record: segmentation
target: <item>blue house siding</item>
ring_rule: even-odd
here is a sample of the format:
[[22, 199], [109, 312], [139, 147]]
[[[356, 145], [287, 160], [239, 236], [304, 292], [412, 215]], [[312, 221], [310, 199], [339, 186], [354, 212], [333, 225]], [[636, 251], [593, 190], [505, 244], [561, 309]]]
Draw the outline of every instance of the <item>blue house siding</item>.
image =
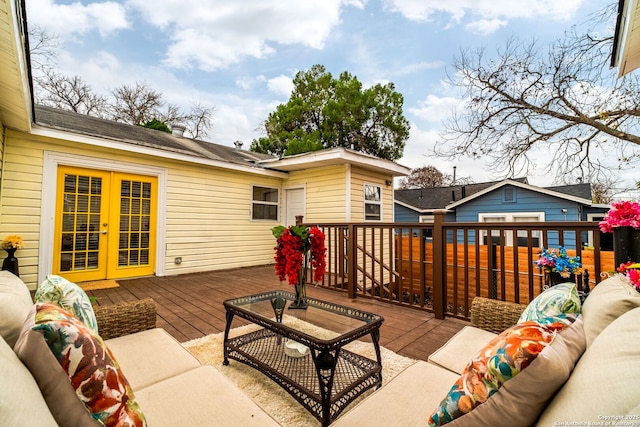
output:
[[[561, 198], [514, 186], [506, 185], [456, 207], [456, 222], [478, 222], [480, 214], [495, 213], [544, 213], [544, 221], [580, 221], [581, 215], [581, 204]], [[547, 241], [542, 243], [546, 247], [558, 247], [560, 241], [558, 232], [549, 232]], [[575, 232], [564, 232], [564, 247], [575, 249], [576, 243]], [[505, 198], [505, 193], [512, 197]], [[581, 239], [586, 242], [586, 235]]]
[[420, 214], [416, 211], [395, 203], [394, 208], [395, 222], [419, 222], [419, 218]]

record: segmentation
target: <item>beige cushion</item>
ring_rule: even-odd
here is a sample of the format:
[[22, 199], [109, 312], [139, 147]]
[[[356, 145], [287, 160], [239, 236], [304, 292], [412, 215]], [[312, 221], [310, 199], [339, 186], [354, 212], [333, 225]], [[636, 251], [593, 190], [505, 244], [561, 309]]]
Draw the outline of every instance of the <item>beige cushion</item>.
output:
[[208, 365], [184, 373], [136, 391], [136, 397], [145, 415], [149, 426], [158, 427], [186, 426], [192, 427], [229, 426], [255, 427], [280, 426], [255, 403], [220, 372], [215, 367]]
[[602, 421], [599, 417], [610, 415], [622, 415], [627, 414], [640, 415], [640, 412], [632, 412], [637, 408], [640, 401], [640, 335], [639, 331], [640, 319], [640, 308], [628, 312], [612, 322], [589, 346], [576, 366], [571, 376], [542, 414], [538, 422], [538, 426], [553, 426], [563, 422], [576, 421], [596, 423]]
[[13, 347], [20, 333], [23, 324], [33, 304], [28, 288], [20, 278], [8, 271], [0, 271], [0, 334], [9, 346]]
[[[577, 361], [585, 350], [586, 344], [582, 319], [578, 318], [572, 325], [559, 332], [548, 346], [544, 348], [532, 363], [517, 375], [504, 383], [502, 387], [486, 401], [469, 413], [451, 422], [447, 426], [456, 427], [503, 426], [506, 419], [510, 426], [528, 426], [534, 424], [539, 415], [544, 409], [546, 404], [560, 387], [567, 381]], [[554, 424], [539, 424], [543, 426]]]
[[476, 354], [490, 341], [498, 335], [477, 327], [470, 326], [466, 326], [457, 333], [444, 345], [429, 356], [428, 361], [460, 375], [467, 365]]
[[425, 426], [431, 409], [436, 407], [442, 398], [448, 391], [459, 375], [430, 363], [419, 361], [406, 369], [388, 383], [338, 418], [331, 426], [336, 427], [407, 426]]
[[47, 406], [33, 377], [6, 342], [0, 337], [0, 424], [4, 427], [21, 427], [25, 425], [43, 427], [58, 427]]
[[587, 346], [590, 346], [599, 333], [605, 329], [611, 322], [623, 314], [637, 307], [640, 307], [640, 292], [637, 291], [625, 280], [616, 275], [603, 281], [596, 286], [583, 304], [582, 311], [587, 342]]
[[110, 349], [134, 391], [200, 366], [198, 360], [182, 347], [180, 343], [176, 340], [163, 329], [157, 328], [104, 341], [106, 345]]

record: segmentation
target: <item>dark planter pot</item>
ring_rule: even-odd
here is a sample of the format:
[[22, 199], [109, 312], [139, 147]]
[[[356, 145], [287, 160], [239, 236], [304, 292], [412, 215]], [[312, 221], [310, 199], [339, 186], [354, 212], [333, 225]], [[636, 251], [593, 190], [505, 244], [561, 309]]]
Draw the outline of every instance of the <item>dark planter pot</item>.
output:
[[8, 255], [3, 261], [2, 270], [10, 271], [15, 275], [19, 277], [19, 271], [18, 260], [15, 256], [16, 249], [5, 249]]
[[567, 278], [562, 277], [559, 272], [546, 272], [545, 277], [546, 287], [550, 287], [562, 283], [569, 282], [576, 283], [576, 279], [575, 274], [572, 274]]
[[613, 232], [614, 256], [614, 264], [616, 269], [622, 264], [629, 262], [640, 262], [640, 229], [635, 229], [632, 227], [616, 227]]

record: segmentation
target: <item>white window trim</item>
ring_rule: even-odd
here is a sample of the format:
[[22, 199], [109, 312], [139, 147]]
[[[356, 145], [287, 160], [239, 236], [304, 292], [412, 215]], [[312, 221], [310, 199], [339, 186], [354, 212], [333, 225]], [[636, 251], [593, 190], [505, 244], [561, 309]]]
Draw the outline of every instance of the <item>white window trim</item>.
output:
[[102, 158], [96, 158], [65, 153], [45, 151], [43, 162], [43, 175], [39, 254], [38, 283], [42, 282], [53, 268], [53, 254], [54, 230], [58, 166], [63, 165], [68, 166], [152, 176], [157, 177], [158, 181], [157, 202], [157, 212], [155, 276], [164, 276], [166, 272], [165, 262], [166, 248], [166, 230], [167, 182], [168, 172], [166, 168], [156, 167], [147, 165], [130, 163]]
[[[598, 221], [598, 222], [602, 220], [606, 214], [606, 212], [604, 213], [588, 213], [587, 216], [587, 221]], [[588, 231], [588, 240], [587, 244], [590, 248], [595, 246], [594, 240], [594, 236], [593, 231]]]
[[[504, 221], [499, 222], [515, 222], [515, 218], [520, 217], [537, 217], [539, 222], [545, 222], [545, 212], [541, 211], [542, 212], [507, 212], [485, 213], [478, 213], [478, 222], [492, 222], [492, 219], [504, 218]], [[505, 234], [505, 244], [508, 246], [514, 246], [514, 239], [513, 232], [507, 231]], [[534, 231], [534, 237], [539, 237], [539, 247], [544, 247], [544, 243], [542, 238], [542, 234], [539, 230], [537, 236], [535, 235], [536, 231]], [[480, 240], [487, 236], [487, 232], [483, 230], [480, 234]]]
[[[383, 187], [381, 184], [365, 182], [363, 185], [363, 220], [366, 222], [383, 222]], [[366, 204], [374, 204], [380, 206], [380, 218], [372, 220], [366, 218]], [[370, 201], [366, 200], [366, 186], [378, 187], [380, 191], [380, 201]]]
[[[252, 183], [250, 191], [250, 215], [249, 220], [255, 222], [279, 222], [282, 216], [281, 212], [282, 204], [282, 200], [281, 200], [283, 192], [280, 187], [263, 185], [253, 184]], [[254, 203], [256, 203], [253, 198], [254, 188], [257, 187], [278, 190], [278, 202], [256, 201], [262, 204], [269, 205], [273, 206], [273, 205], [277, 206], [277, 216], [275, 220], [269, 219], [254, 219], [253, 214]]]

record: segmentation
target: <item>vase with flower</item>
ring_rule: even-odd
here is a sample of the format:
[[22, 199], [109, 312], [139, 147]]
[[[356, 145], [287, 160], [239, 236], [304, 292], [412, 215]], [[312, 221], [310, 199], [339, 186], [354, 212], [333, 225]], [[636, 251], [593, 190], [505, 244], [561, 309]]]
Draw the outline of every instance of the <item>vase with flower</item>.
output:
[[3, 270], [9, 271], [19, 277], [19, 271], [18, 260], [15, 256], [15, 252], [20, 249], [24, 246], [22, 237], [18, 235], [9, 235], [3, 239], [0, 245], [7, 253], [7, 257], [3, 260], [2, 269]]
[[640, 292], [640, 262], [632, 262], [630, 261], [620, 265], [616, 270], [629, 284], [633, 286], [636, 291]]
[[539, 259], [533, 263], [539, 268], [544, 270], [545, 274], [545, 288], [563, 282], [575, 282], [575, 275], [582, 273], [582, 264], [579, 256], [569, 256], [565, 247], [560, 247], [557, 249], [549, 249], [543, 250], [539, 255]]
[[614, 253], [614, 265], [618, 268], [619, 266], [628, 262], [640, 259], [640, 203], [631, 201], [622, 201], [612, 203], [609, 211], [599, 224], [600, 231], [607, 233], [613, 233]]
[[309, 270], [311, 269], [313, 282], [319, 282], [322, 278], [326, 271], [326, 262], [325, 258], [326, 250], [324, 244], [326, 235], [317, 227], [308, 227], [301, 225], [293, 225], [288, 227], [278, 226], [273, 228], [272, 232], [277, 241], [275, 249], [276, 273], [282, 281], [286, 280], [295, 287], [295, 298], [288, 308], [293, 309], [306, 309], [308, 305], [306, 298], [306, 287]]

